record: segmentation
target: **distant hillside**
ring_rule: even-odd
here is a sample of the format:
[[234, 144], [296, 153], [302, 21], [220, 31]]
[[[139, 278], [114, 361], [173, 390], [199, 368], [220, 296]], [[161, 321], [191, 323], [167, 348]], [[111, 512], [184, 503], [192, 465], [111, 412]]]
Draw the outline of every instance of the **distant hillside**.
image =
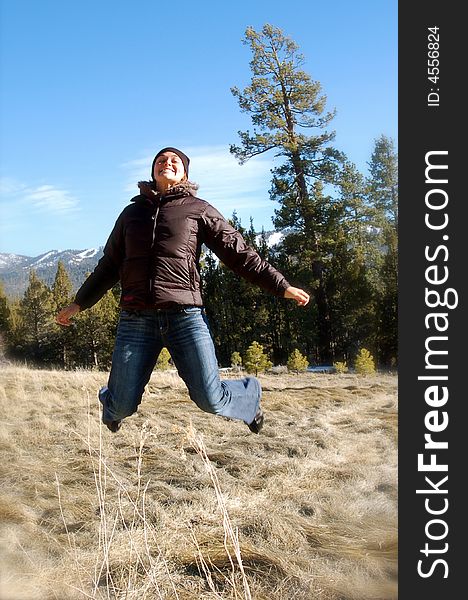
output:
[[[92, 271], [103, 254], [103, 247], [80, 250], [52, 250], [35, 257], [4, 253], [0, 253], [0, 281], [4, 283], [5, 293], [10, 297], [22, 296], [27, 287], [30, 269], [34, 269], [39, 277], [49, 286], [53, 283], [57, 269], [57, 265], [60, 260], [64, 263], [73, 285], [75, 292], [85, 280], [86, 274]], [[274, 231], [264, 233], [269, 247], [277, 246], [284, 238], [285, 233]], [[257, 240], [260, 241], [260, 233]]]
[[30, 257], [22, 255], [8, 254], [0, 254], [0, 280], [4, 283], [5, 292], [9, 297], [21, 296], [27, 287], [30, 269], [34, 269], [39, 277], [48, 285], [52, 285], [55, 277], [58, 262], [62, 260], [68, 272], [74, 288], [77, 289], [83, 282], [87, 273], [92, 271], [103, 254], [103, 247], [83, 250], [52, 250], [36, 257]]

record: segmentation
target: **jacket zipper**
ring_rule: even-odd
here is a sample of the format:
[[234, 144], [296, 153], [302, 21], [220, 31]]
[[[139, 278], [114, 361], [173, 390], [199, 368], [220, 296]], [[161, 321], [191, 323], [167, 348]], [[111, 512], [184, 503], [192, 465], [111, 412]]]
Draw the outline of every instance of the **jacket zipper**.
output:
[[[158, 216], [160, 207], [160, 201], [158, 201], [156, 205], [156, 209], [154, 214], [153, 215], [152, 220], [153, 218], [153, 223], [152, 238], [151, 249], [153, 249], [155, 242], [156, 233], [157, 221]], [[153, 278], [151, 272], [150, 274], [150, 278], [149, 285], [150, 293], [152, 292], [153, 284]]]
[[158, 201], [155, 212], [152, 218], [153, 218], [154, 224], [153, 222], [152, 241], [151, 248], [153, 248], [155, 241], [156, 230], [157, 222], [160, 206], [160, 202]]

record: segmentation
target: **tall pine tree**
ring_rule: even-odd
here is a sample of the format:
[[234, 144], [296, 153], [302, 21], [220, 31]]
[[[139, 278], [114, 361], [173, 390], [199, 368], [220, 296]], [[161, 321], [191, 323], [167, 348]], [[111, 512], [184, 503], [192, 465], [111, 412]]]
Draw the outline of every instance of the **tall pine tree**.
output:
[[374, 212], [367, 202], [366, 195], [366, 183], [363, 176], [351, 162], [345, 162], [337, 183], [339, 197], [334, 201], [339, 208], [339, 216], [330, 250], [331, 259], [327, 274], [327, 295], [330, 300], [333, 353], [333, 361], [340, 360], [348, 361], [363, 344], [373, 347], [375, 342], [376, 323], [375, 292], [379, 277], [381, 253], [376, 232]]
[[[57, 312], [69, 304], [72, 300], [72, 284], [70, 278], [62, 261], [58, 261], [57, 268], [52, 290], [55, 306]], [[70, 367], [70, 346], [73, 340], [74, 334], [73, 328], [61, 327], [56, 325], [56, 345], [57, 353], [56, 360], [65, 368]]]
[[398, 161], [393, 141], [382, 134], [375, 142], [374, 150], [369, 164], [370, 172], [368, 183], [368, 202], [374, 208], [376, 216], [376, 223], [380, 236], [380, 246], [382, 250], [382, 259], [380, 271], [380, 292], [377, 299], [378, 307], [378, 355], [380, 362], [394, 367], [397, 362], [397, 351], [398, 345], [397, 334], [398, 258]]
[[[234, 351], [244, 352], [248, 346], [248, 341], [256, 337], [270, 349], [267, 323], [268, 315], [265, 307], [268, 300], [268, 295], [258, 287], [249, 283], [214, 258], [211, 253], [207, 251], [202, 272], [204, 283], [204, 294], [205, 304], [219, 360], [222, 365], [229, 365], [231, 356]], [[235, 212], [229, 222], [242, 234], [249, 245], [257, 250], [256, 235], [252, 222], [248, 231], [243, 227]]]
[[54, 333], [54, 321], [55, 307], [52, 293], [45, 283], [39, 279], [35, 271], [31, 269], [29, 279], [29, 284], [20, 303], [20, 313], [21, 323], [19, 324], [20, 334], [18, 342], [25, 357], [37, 362], [48, 362], [54, 359], [52, 349]]
[[118, 305], [112, 290], [109, 290], [97, 304], [77, 315], [75, 322], [76, 332], [73, 350], [75, 362], [85, 367], [103, 370], [109, 368], [111, 361], [118, 315]]
[[9, 322], [10, 310], [8, 305], [8, 301], [4, 289], [3, 284], [0, 280], [0, 331], [5, 334], [8, 330], [9, 326]]
[[330, 145], [335, 133], [325, 130], [334, 116], [334, 112], [325, 112], [326, 99], [319, 82], [315, 81], [302, 69], [304, 58], [298, 51], [298, 46], [279, 29], [268, 24], [258, 32], [249, 26], [243, 42], [250, 47], [252, 58], [250, 65], [252, 74], [251, 83], [242, 92], [237, 88], [231, 89], [242, 111], [250, 114], [254, 131], [239, 132], [241, 146], [231, 145], [231, 151], [241, 163], [255, 156], [273, 149], [276, 156], [282, 158], [282, 164], [274, 169], [270, 197], [281, 205], [276, 213], [275, 226], [281, 228], [291, 227], [299, 234], [297, 239], [300, 243], [294, 252], [308, 262], [307, 268], [311, 271], [318, 321], [317, 341], [321, 360], [328, 360], [331, 355], [330, 309], [327, 297], [324, 278], [324, 257], [321, 234], [318, 223], [327, 216], [323, 212], [329, 209], [321, 202], [322, 190], [316, 186], [316, 182], [335, 183], [343, 155]]
[[7, 348], [8, 344], [10, 329], [10, 310], [5, 292], [3, 286], [2, 282], [0, 280], [0, 362], [7, 352]]
[[52, 291], [57, 310], [62, 309], [70, 303], [72, 299], [72, 284], [63, 262], [59, 260], [55, 277], [52, 287]]

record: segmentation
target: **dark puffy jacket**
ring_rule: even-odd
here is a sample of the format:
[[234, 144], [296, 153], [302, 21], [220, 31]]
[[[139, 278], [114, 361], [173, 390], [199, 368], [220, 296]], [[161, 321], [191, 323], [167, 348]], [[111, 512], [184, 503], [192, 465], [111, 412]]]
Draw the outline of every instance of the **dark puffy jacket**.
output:
[[122, 211], [104, 248], [104, 254], [95, 269], [76, 294], [75, 302], [83, 309], [91, 307], [112, 287], [120, 280], [122, 289], [121, 306], [125, 308], [139, 308], [164, 307], [176, 304], [203, 306], [200, 288], [200, 270], [199, 261], [202, 243], [212, 250], [224, 264], [249, 281], [260, 286], [274, 295], [282, 296], [289, 284], [282, 275], [247, 245], [240, 233], [233, 228], [213, 206], [194, 195], [196, 188], [193, 184], [187, 183], [177, 186], [164, 195], [155, 192], [151, 183], [141, 182], [139, 186], [142, 193], [132, 199], [132, 203]]

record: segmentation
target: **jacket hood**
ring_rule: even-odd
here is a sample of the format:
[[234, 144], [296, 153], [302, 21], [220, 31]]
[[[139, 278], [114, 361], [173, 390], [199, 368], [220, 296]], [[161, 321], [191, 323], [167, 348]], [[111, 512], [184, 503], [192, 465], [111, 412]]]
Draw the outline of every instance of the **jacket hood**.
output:
[[[182, 196], [195, 195], [199, 188], [198, 184], [187, 180], [169, 188], [164, 194], [156, 190], [154, 181], [141, 181], [137, 183], [140, 190], [141, 195], [152, 200], [158, 200], [162, 198], [171, 199]], [[137, 201], [141, 196], [132, 197], [132, 201]]]

